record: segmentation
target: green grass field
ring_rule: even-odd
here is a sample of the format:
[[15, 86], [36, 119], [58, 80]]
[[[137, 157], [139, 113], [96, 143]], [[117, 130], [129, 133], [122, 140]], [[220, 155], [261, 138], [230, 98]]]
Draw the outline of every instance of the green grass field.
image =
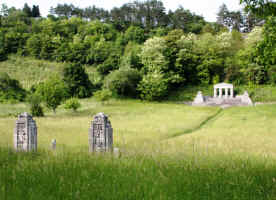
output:
[[[235, 107], [222, 110], [214, 107], [191, 107], [183, 104], [167, 103], [147, 103], [134, 100], [112, 100], [106, 105], [102, 105], [91, 99], [81, 100], [82, 108], [76, 113], [64, 110], [61, 105], [56, 115], [46, 111], [46, 118], [35, 118], [38, 128], [38, 145], [39, 149], [37, 153], [16, 153], [12, 151], [12, 136], [16, 118], [13, 114], [29, 109], [25, 104], [0, 105], [2, 116], [0, 120], [0, 199], [192, 199], [257, 199], [276, 199], [276, 149], [275, 145], [276, 137], [276, 105], [264, 105], [253, 107]], [[120, 149], [120, 156], [88, 154], [88, 131], [93, 115], [99, 112], [103, 112], [109, 116], [114, 130], [114, 146]], [[55, 153], [50, 150], [50, 143], [54, 137], [57, 141], [57, 149]]]

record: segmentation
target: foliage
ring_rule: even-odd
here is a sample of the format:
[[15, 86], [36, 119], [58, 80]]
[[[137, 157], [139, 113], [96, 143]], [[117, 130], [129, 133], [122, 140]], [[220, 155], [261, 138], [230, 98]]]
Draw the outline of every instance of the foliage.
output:
[[110, 74], [105, 77], [104, 82], [104, 88], [106, 88], [111, 91], [121, 96], [136, 97], [137, 95], [137, 89], [136, 91], [137, 86], [141, 79], [141, 75], [137, 69], [127, 68], [121, 68], [118, 70], [112, 71]]
[[44, 116], [43, 108], [42, 108], [41, 104], [42, 100], [41, 97], [34, 93], [35, 94], [31, 94], [28, 98], [28, 101], [30, 105], [30, 107], [31, 115], [36, 117], [40, 117]]
[[145, 33], [143, 29], [139, 27], [133, 26], [131, 26], [126, 30], [125, 35], [125, 39], [126, 41], [124, 42], [128, 43], [130, 41], [136, 42], [136, 43], [140, 44], [144, 42], [145, 40]]
[[140, 91], [140, 96], [142, 99], [150, 101], [159, 100], [165, 97], [168, 93], [168, 80], [166, 79], [165, 78], [163, 73], [159, 71], [152, 71], [154, 72], [150, 72], [143, 76], [142, 80], [141, 81], [138, 86], [138, 91]]
[[68, 88], [65, 83], [60, 79], [57, 77], [54, 76], [43, 82], [37, 85], [35, 93], [40, 96], [41, 96], [47, 107], [51, 109], [55, 114], [56, 109], [68, 96], [69, 95]]
[[5, 37], [4, 33], [0, 30], [0, 62], [5, 60], [9, 57], [7, 56], [8, 54], [5, 49]]
[[0, 102], [12, 102], [23, 101], [26, 95], [26, 91], [23, 89], [19, 83], [19, 81], [11, 78], [7, 73], [0, 73]]
[[266, 0], [268, 1], [262, 0], [240, 0], [240, 3], [245, 5], [245, 9], [246, 11], [250, 11], [258, 15], [259, 16], [264, 17], [275, 16], [276, 6], [275, 2], [274, 2], [271, 0]]
[[70, 109], [74, 111], [78, 111], [76, 110], [81, 107], [81, 105], [77, 98], [71, 98], [65, 101], [65, 103], [64, 108], [66, 109]]
[[104, 104], [106, 102], [110, 100], [112, 96], [112, 92], [108, 89], [101, 89], [103, 90], [99, 90], [95, 92], [93, 96], [94, 96], [97, 101], [99, 101]]
[[84, 68], [79, 64], [70, 64], [63, 69], [63, 79], [65, 83], [69, 90], [69, 95], [72, 97], [76, 97], [83, 98], [91, 96], [92, 94], [93, 87], [91, 81], [90, 81], [87, 73], [86, 73]]

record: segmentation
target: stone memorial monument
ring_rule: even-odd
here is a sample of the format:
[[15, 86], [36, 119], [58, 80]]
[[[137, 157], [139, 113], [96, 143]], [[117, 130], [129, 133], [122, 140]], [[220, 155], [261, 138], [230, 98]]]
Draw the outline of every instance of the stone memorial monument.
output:
[[14, 132], [14, 147], [16, 151], [36, 151], [37, 149], [37, 128], [36, 123], [33, 119], [32, 116], [25, 112], [19, 115], [17, 120], [16, 122], [16, 126]]
[[95, 115], [93, 120], [91, 124], [91, 127], [89, 131], [89, 151], [92, 152], [112, 152], [113, 150], [113, 129], [112, 129], [110, 121], [109, 121], [107, 116], [102, 113], [97, 113], [99, 114]]
[[254, 105], [248, 93], [249, 92], [244, 92], [244, 94], [235, 96], [234, 93], [234, 87], [232, 84], [226, 83], [221, 83], [214, 85], [214, 93], [213, 97], [208, 96], [204, 96], [201, 91], [198, 92], [192, 103], [192, 105], [197, 106], [195, 105], [206, 106], [219, 106], [223, 108], [226, 108], [232, 106], [252, 106]]
[[200, 105], [204, 103], [204, 97], [201, 91], [198, 91], [198, 92], [192, 104], [193, 105]]

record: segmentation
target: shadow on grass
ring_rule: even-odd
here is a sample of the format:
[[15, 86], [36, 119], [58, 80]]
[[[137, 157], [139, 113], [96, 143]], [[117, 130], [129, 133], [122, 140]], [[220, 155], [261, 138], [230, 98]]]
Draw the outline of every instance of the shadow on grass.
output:
[[208, 117], [204, 120], [197, 126], [193, 128], [188, 129], [183, 132], [178, 132], [171, 135], [165, 138], [165, 139], [169, 139], [177, 137], [188, 134], [192, 134], [192, 133], [197, 131], [201, 129], [205, 126], [211, 121], [216, 118], [217, 118], [217, 117], [221, 112], [222, 114], [223, 109], [221, 107], [216, 113]]

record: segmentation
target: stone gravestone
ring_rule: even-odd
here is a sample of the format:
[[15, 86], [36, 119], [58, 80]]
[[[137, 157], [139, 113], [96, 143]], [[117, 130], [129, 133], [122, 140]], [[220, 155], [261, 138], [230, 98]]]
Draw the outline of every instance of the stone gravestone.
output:
[[33, 119], [32, 116], [25, 112], [25, 113], [19, 115], [17, 120], [16, 122], [16, 126], [14, 132], [14, 147], [16, 151], [36, 151], [37, 149], [37, 128], [36, 123]]
[[99, 114], [95, 115], [93, 120], [91, 124], [91, 127], [89, 131], [89, 151], [92, 152], [109, 152], [113, 151], [113, 129], [112, 129], [110, 121], [109, 121], [107, 116], [102, 113], [97, 113]]
[[56, 150], [56, 139], [53, 139], [51, 143], [51, 148], [52, 150]]

